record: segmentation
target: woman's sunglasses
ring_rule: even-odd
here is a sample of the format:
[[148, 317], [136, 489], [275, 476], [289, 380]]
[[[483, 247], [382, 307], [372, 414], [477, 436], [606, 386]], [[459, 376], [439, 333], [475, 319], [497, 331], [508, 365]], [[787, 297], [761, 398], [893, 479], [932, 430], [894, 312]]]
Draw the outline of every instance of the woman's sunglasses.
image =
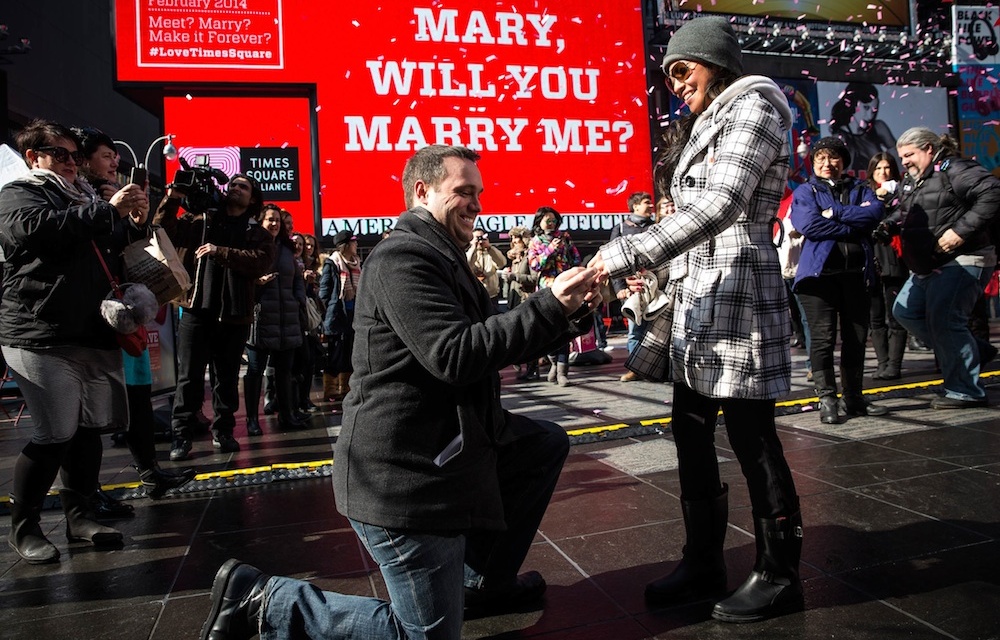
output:
[[84, 153], [78, 150], [72, 152], [63, 147], [53, 146], [35, 148], [36, 153], [44, 153], [50, 155], [56, 163], [66, 163], [71, 157], [77, 166], [82, 166], [85, 161], [85, 157]]
[[695, 66], [686, 62], [680, 61], [671, 66], [668, 71], [668, 76], [674, 80], [682, 83], [685, 82], [694, 70]]

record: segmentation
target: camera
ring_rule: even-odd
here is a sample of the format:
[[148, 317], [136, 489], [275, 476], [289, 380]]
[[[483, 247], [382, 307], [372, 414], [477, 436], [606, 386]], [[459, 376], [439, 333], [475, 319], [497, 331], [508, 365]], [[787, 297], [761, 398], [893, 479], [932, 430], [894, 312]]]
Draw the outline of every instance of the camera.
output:
[[208, 155], [198, 155], [193, 166], [182, 157], [177, 158], [183, 168], [176, 172], [174, 181], [170, 186], [185, 196], [186, 203], [185, 208], [195, 213], [202, 213], [221, 208], [224, 201], [224, 195], [218, 186], [229, 182], [229, 178], [222, 170], [211, 167]]
[[880, 244], [887, 245], [891, 244], [893, 237], [899, 235], [900, 231], [898, 223], [892, 220], [882, 220], [872, 232], [872, 239]]

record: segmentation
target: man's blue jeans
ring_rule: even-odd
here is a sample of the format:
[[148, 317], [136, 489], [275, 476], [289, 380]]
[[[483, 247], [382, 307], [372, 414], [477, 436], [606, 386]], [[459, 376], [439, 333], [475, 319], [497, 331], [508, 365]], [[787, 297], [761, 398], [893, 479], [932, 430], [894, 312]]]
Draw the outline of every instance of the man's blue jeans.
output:
[[980, 370], [980, 358], [978, 344], [968, 327], [969, 317], [975, 304], [988, 282], [994, 269], [950, 264], [927, 275], [911, 275], [898, 294], [892, 312], [901, 325], [923, 342], [932, 346], [942, 372], [946, 397], [967, 400], [980, 400], [985, 398], [985, 390], [978, 385]]
[[649, 321], [647, 320], [640, 325], [632, 321], [628, 321], [628, 329], [626, 346], [627, 348], [627, 353], [631, 354], [635, 349], [641, 343], [646, 331]]
[[466, 535], [391, 530], [354, 521], [350, 522], [381, 571], [390, 601], [323, 591], [308, 581], [273, 576], [266, 585], [261, 627], [261, 640], [323, 638], [460, 640], [463, 617], [465, 587], [478, 588], [505, 584], [514, 580], [527, 554], [554, 489], [570, 446], [565, 431], [554, 423], [508, 414], [505, 442], [499, 443], [497, 465], [507, 529], [501, 532], [474, 531]]
[[398, 639], [456, 640], [460, 638], [463, 619], [463, 575], [465, 540], [463, 535], [435, 535], [396, 531], [352, 521], [351, 524], [373, 559], [378, 563], [388, 591], [390, 602], [371, 597], [344, 595], [323, 590], [309, 582], [285, 577], [273, 577], [267, 582], [261, 625], [261, 640], [288, 640], [312, 638], [354, 638], [366, 640]]

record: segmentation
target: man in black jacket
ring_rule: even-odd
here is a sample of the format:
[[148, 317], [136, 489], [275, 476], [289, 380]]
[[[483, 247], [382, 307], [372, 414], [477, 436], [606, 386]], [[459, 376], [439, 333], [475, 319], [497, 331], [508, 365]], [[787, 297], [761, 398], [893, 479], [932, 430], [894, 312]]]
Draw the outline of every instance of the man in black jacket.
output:
[[257, 221], [262, 202], [262, 194], [255, 180], [249, 176], [237, 174], [230, 180], [222, 207], [218, 210], [178, 213], [183, 195], [175, 188], [169, 188], [152, 221], [162, 225], [176, 247], [193, 283], [184, 305], [178, 330], [178, 378], [172, 414], [173, 445], [169, 457], [175, 461], [187, 459], [192, 447], [192, 428], [203, 403], [206, 367], [211, 366], [214, 374], [213, 395], [213, 447], [224, 453], [239, 451], [240, 447], [233, 434], [239, 399], [238, 374], [252, 319], [256, 279], [268, 272], [274, 263], [275, 243]]
[[975, 338], [968, 328], [969, 317], [991, 276], [997, 262], [996, 245], [991, 229], [1000, 206], [1000, 180], [976, 161], [958, 156], [957, 140], [924, 127], [913, 127], [897, 139], [897, 148], [903, 167], [907, 172], [900, 190], [902, 256], [912, 273], [896, 297], [892, 313], [907, 330], [923, 342], [932, 346], [944, 380], [944, 395], [933, 400], [931, 406], [936, 409], [955, 409], [987, 406], [986, 392], [979, 384], [980, 365], [996, 355], [996, 348]]
[[345, 399], [343, 427], [335, 450], [334, 487], [338, 510], [346, 516], [382, 571], [391, 601], [321, 592], [313, 583], [268, 575], [232, 559], [216, 575], [211, 613], [202, 638], [248, 638], [260, 629], [268, 637], [460, 638], [464, 607], [493, 610], [538, 602], [546, 586], [537, 571], [517, 575], [549, 500], [568, 450], [568, 438], [560, 427], [507, 413], [500, 405], [499, 369], [540, 356], [589, 327], [593, 308], [601, 302], [594, 269], [573, 268], [505, 314], [495, 314], [490, 298], [470, 269], [463, 250], [472, 237], [483, 185], [475, 152], [465, 148], [435, 145], [419, 150], [407, 163], [402, 179], [408, 207], [389, 238], [379, 243], [366, 261], [357, 296], [351, 389]]

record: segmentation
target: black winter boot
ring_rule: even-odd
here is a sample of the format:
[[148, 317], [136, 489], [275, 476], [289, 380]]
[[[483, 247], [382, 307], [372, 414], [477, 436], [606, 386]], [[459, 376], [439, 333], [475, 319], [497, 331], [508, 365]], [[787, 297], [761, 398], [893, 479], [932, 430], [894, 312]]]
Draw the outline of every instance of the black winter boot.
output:
[[88, 517], [89, 497], [71, 489], [61, 489], [59, 493], [66, 519], [66, 535], [70, 542], [85, 541], [99, 547], [116, 546], [121, 546], [123, 539], [122, 533], [115, 529], [99, 524]]
[[655, 605], [669, 605], [681, 600], [712, 595], [723, 592], [727, 583], [727, 576], [723, 553], [723, 546], [727, 530], [728, 512], [728, 485], [723, 485], [722, 493], [714, 499], [695, 501], [680, 500], [684, 518], [686, 538], [682, 559], [671, 574], [647, 584], [645, 591], [646, 602]]
[[249, 373], [243, 376], [244, 405], [246, 417], [246, 427], [248, 436], [258, 436], [263, 435], [263, 431], [259, 423], [258, 404], [259, 406], [262, 378], [260, 375], [253, 375]]
[[272, 415], [276, 413], [277, 409], [275, 386], [275, 375], [273, 367], [267, 367], [264, 376], [264, 402], [263, 411], [265, 415]]
[[755, 527], [757, 558], [754, 568], [747, 580], [730, 596], [714, 606], [712, 617], [723, 622], [738, 623], [758, 621], [803, 608], [803, 596], [799, 575], [799, 565], [802, 543], [802, 526], [801, 515], [798, 511], [789, 516], [774, 519], [755, 518]]
[[282, 379], [276, 379], [276, 387], [275, 392], [278, 417], [278, 428], [283, 431], [296, 430], [304, 428], [306, 424], [294, 409], [293, 402], [293, 398], [295, 398], [296, 385], [292, 376], [286, 376]]
[[181, 487], [193, 480], [196, 474], [195, 469], [185, 469], [177, 473], [163, 470], [154, 462], [149, 468], [143, 469], [136, 467], [147, 496], [153, 500], [158, 500], [169, 490]]
[[870, 416], [874, 417], [886, 415], [889, 411], [887, 407], [868, 402], [862, 394], [863, 384], [863, 369], [859, 367], [855, 369], [844, 369], [842, 375], [844, 391], [839, 408], [841, 414], [848, 417]]
[[886, 379], [884, 376], [889, 363], [888, 330], [884, 328], [871, 329], [871, 341], [877, 360], [877, 370], [871, 377], [877, 380]]
[[813, 372], [813, 380], [816, 392], [819, 399], [820, 419], [823, 424], [838, 424], [840, 420], [838, 405], [836, 380], [833, 370], [819, 370]]
[[59, 551], [45, 536], [40, 527], [41, 513], [45, 498], [57, 475], [66, 443], [43, 445], [30, 443], [25, 446], [14, 465], [13, 483], [10, 496], [11, 528], [8, 544], [22, 558], [30, 564], [41, 564], [57, 562], [60, 555]]
[[888, 333], [888, 363], [881, 377], [884, 380], [895, 380], [901, 378], [901, 364], [905, 353], [908, 335], [905, 329], [890, 329]]

